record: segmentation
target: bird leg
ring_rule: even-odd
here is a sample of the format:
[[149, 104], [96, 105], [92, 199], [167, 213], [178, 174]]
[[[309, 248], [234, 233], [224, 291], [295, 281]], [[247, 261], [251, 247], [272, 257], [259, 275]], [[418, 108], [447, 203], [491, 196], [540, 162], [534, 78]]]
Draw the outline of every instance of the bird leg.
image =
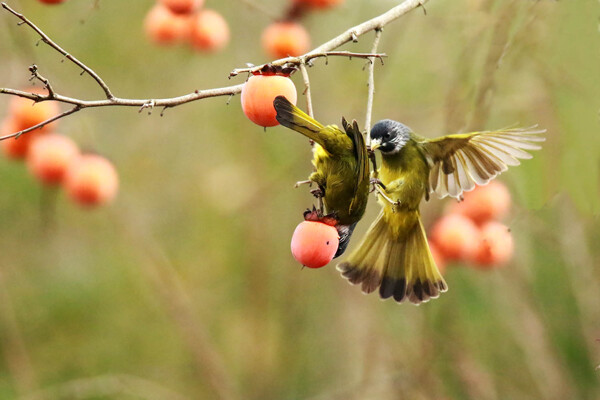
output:
[[311, 187], [313, 182], [313, 181], [309, 179], [310, 180], [305, 180], [296, 182], [294, 186], [296, 188], [297, 188], [302, 185], [307, 184]]
[[371, 193], [376, 190], [376, 186], [378, 186], [385, 190], [386, 188], [385, 184], [379, 179], [375, 177], [371, 177], [370, 180], [370, 184], [373, 185], [371, 191], [370, 189], [370, 193]]
[[310, 190], [311, 194], [318, 199], [319, 206], [319, 210], [323, 213], [324, 209], [323, 199], [325, 191], [319, 184], [319, 187]]
[[376, 184], [375, 189], [380, 196], [389, 203], [393, 206], [398, 206], [401, 204], [401, 200], [395, 201], [388, 196], [385, 192], [385, 190], [378, 185], [377, 186]]

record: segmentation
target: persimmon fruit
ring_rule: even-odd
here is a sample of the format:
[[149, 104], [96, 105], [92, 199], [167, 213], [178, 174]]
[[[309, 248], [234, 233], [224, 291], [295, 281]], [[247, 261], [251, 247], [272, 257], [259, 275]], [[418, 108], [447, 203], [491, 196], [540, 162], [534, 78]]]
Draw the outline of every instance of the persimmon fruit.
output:
[[291, 103], [296, 104], [297, 100], [297, 94], [296, 89], [291, 79], [287, 76], [275, 74], [257, 74], [250, 77], [243, 86], [241, 94], [241, 103], [243, 112], [251, 121], [260, 126], [267, 127], [277, 126], [279, 123], [276, 119], [277, 114], [273, 104], [274, 98], [280, 95], [286, 97]]
[[167, 8], [174, 13], [179, 14], [189, 14], [201, 8], [205, 0], [159, 0], [161, 4]]
[[263, 48], [270, 57], [277, 58], [282, 58], [290, 56], [297, 57], [309, 51], [310, 47], [310, 37], [307, 31], [301, 24], [294, 22], [275, 22], [267, 26], [268, 27], [262, 32], [261, 40]]
[[477, 249], [479, 236], [479, 232], [478, 228], [472, 220], [465, 216], [460, 214], [449, 214], [438, 219], [432, 228], [431, 233], [431, 239], [445, 258], [449, 260], [471, 260]]
[[40, 0], [38, 1], [44, 4], [53, 5], [60, 4], [66, 1], [67, 0]]
[[155, 4], [147, 14], [144, 20], [144, 29], [147, 36], [152, 42], [161, 45], [169, 45], [185, 41], [189, 37], [190, 29], [191, 17], [187, 15], [177, 14], [173, 12], [168, 8], [161, 4]]
[[73, 161], [67, 170], [63, 184], [68, 196], [77, 203], [84, 206], [96, 206], [106, 204], [112, 201], [116, 195], [118, 189], [119, 181], [117, 172], [112, 163], [105, 158], [101, 156], [93, 154], [83, 154]]
[[[15, 96], [10, 99], [8, 113], [14, 120], [20, 130], [28, 128], [38, 124], [56, 115], [61, 111], [56, 101], [52, 101], [34, 102], [33, 100], [22, 97]], [[32, 89], [23, 89], [27, 91], [34, 93], [47, 95], [47, 92], [41, 89], [34, 88]], [[53, 123], [45, 127], [49, 128]]]
[[513, 238], [508, 227], [501, 223], [496, 221], [489, 221], [481, 227], [477, 250], [473, 260], [476, 265], [483, 268], [490, 268], [494, 266], [500, 266], [506, 264], [512, 257], [514, 253], [514, 243]]
[[499, 181], [491, 181], [486, 185], [477, 187], [472, 191], [464, 194], [464, 200], [451, 207], [451, 212], [456, 212], [471, 218], [476, 224], [482, 224], [490, 220], [497, 220], [501, 219], [507, 215], [509, 211], [511, 203], [511, 196], [507, 187]]
[[291, 242], [291, 249], [293, 257], [304, 266], [311, 268], [320, 268], [328, 264], [333, 258], [339, 246], [339, 236], [336, 228], [323, 222], [313, 221], [302, 221], [296, 228], [293, 234]]
[[[48, 129], [36, 129], [36, 130], [23, 134], [17, 138], [11, 138], [0, 141], [0, 145], [4, 154], [11, 159], [23, 159], [27, 154], [33, 139], [48, 132]], [[19, 122], [12, 117], [10, 117], [3, 120], [0, 126], [0, 136], [4, 136], [9, 134], [14, 133], [26, 128], [21, 126]]]
[[343, 0], [294, 0], [295, 3], [306, 7], [324, 9], [333, 7], [341, 4], [345, 1]]
[[230, 31], [227, 22], [221, 14], [213, 10], [207, 9], [203, 9], [195, 14], [192, 18], [191, 22], [191, 26], [189, 39], [192, 46], [198, 50], [208, 52], [212, 52], [220, 50], [228, 44], [230, 37]]
[[66, 172], [71, 164], [79, 155], [79, 148], [73, 140], [63, 135], [53, 133], [33, 138], [26, 160], [27, 165], [30, 171], [38, 180], [47, 185], [56, 185], [62, 182]]

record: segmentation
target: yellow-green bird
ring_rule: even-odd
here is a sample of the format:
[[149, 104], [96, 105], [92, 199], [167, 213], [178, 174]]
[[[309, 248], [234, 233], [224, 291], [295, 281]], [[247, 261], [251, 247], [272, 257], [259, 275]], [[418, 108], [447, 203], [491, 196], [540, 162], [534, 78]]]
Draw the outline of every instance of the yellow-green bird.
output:
[[333, 216], [337, 221], [336, 227], [340, 236], [340, 242], [335, 257], [339, 256], [345, 251], [352, 233], [357, 223], [364, 215], [369, 195], [369, 164], [368, 154], [364, 139], [356, 122], [349, 124], [342, 117], [342, 124], [345, 132], [341, 130], [335, 125], [324, 126], [292, 104], [284, 96], [277, 96], [274, 101], [274, 106], [277, 113], [276, 118], [282, 125], [302, 134], [315, 142], [313, 149], [313, 164], [316, 170], [309, 177], [309, 181], [315, 183], [319, 189], [316, 195], [322, 198], [325, 210], [329, 217]]
[[434, 192], [440, 197], [450, 196], [458, 198], [462, 192], [472, 190], [476, 185], [484, 185], [510, 166], [519, 164], [519, 158], [528, 159], [532, 156], [524, 150], [537, 150], [541, 148], [539, 142], [546, 140], [539, 135], [546, 131], [533, 128], [519, 128], [451, 135], [430, 139], [416, 135], [407, 126], [392, 120], [382, 120], [375, 124], [371, 132], [371, 148], [382, 153], [382, 163], [377, 175], [380, 181], [379, 198], [382, 209], [357, 248], [348, 256], [347, 261], [338, 265], [338, 269], [352, 284], [361, 284], [363, 292], [370, 293], [378, 289], [381, 298], [386, 299], [392, 297], [398, 302], [406, 300], [416, 304], [435, 298], [447, 290], [447, 286], [432, 257], [418, 207], [423, 197], [429, 200], [429, 194]]

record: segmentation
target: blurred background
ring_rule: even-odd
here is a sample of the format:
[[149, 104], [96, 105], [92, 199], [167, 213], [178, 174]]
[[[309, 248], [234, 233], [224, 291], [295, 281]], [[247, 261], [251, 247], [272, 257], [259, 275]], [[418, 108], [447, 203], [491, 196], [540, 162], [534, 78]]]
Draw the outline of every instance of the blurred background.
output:
[[[304, 137], [280, 127], [263, 130], [244, 117], [237, 96], [203, 100], [150, 115], [130, 107], [85, 110], [61, 121], [59, 129], [84, 148], [106, 155], [120, 172], [121, 188], [112, 206], [87, 211], [70, 202], [62, 192], [45, 192], [21, 163], [0, 158], [0, 399], [600, 399], [600, 358], [600, 128], [600, 4], [596, 1], [431, 0], [424, 11], [419, 8], [384, 28], [379, 50], [388, 54], [385, 65], [376, 64], [373, 120], [392, 117], [428, 137], [470, 130], [538, 124], [548, 130], [544, 149], [498, 178], [512, 191], [511, 217], [504, 221], [511, 229], [516, 245], [514, 260], [502, 268], [480, 270], [457, 264], [448, 265], [445, 275], [450, 290], [434, 301], [417, 307], [367, 296], [341, 278], [332, 264], [319, 270], [301, 269], [288, 250], [292, 232], [313, 200], [307, 189], [292, 186], [309, 175], [311, 151]], [[62, 46], [100, 74], [118, 96], [134, 98], [171, 97], [202, 89], [243, 83], [244, 75], [228, 80], [231, 69], [269, 61], [260, 44], [260, 33], [271, 19], [240, 1], [207, 1], [206, 6], [223, 13], [231, 28], [232, 40], [225, 50], [213, 55], [200, 54], [184, 46], [159, 47], [144, 36], [143, 20], [153, 1], [73, 0], [52, 8], [31, 0], [7, 0]], [[28, 66], [35, 63], [60, 94], [87, 99], [100, 99], [104, 93], [86, 76], [43, 43], [4, 9], [0, 14], [0, 87], [27, 88]], [[332, 58], [316, 61], [310, 72], [315, 117], [325, 123], [339, 123], [342, 115], [364, 124], [367, 92], [365, 60]], [[315, 46], [400, 3], [396, 1], [348, 0], [338, 8], [310, 14], [303, 20]], [[450, 200], [433, 200], [422, 206], [428, 228]], [[353, 248], [379, 210], [373, 198], [349, 248]], [[370, 52], [373, 33], [342, 49]], [[275, 12], [283, 12], [286, 2], [254, 0]], [[294, 75], [300, 105], [304, 106], [301, 75]], [[6, 114], [9, 96], [0, 96], [0, 118]]]

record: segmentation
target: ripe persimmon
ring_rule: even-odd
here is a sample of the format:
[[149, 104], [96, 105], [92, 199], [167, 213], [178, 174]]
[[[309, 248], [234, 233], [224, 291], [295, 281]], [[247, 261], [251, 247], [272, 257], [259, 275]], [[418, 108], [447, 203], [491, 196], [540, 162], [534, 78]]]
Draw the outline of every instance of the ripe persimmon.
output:
[[328, 264], [333, 258], [339, 246], [339, 236], [336, 228], [323, 222], [313, 221], [302, 221], [296, 228], [293, 235], [291, 243], [291, 251], [295, 259], [303, 265], [310, 268], [319, 268]]
[[[36, 130], [23, 134], [17, 138], [11, 138], [0, 141], [0, 145], [4, 154], [8, 157], [14, 159], [21, 159], [26, 156], [32, 140], [36, 137], [48, 132], [48, 129], [36, 129]], [[10, 117], [3, 120], [0, 126], [0, 136], [8, 135], [19, 131], [26, 128], [22, 127], [19, 122], [12, 117]]]
[[197, 13], [192, 17], [190, 34], [189, 38], [193, 47], [199, 50], [210, 52], [217, 51], [223, 48], [228, 44], [230, 37], [230, 33], [228, 24], [221, 14], [213, 10], [207, 9], [203, 9]]
[[431, 234], [431, 239], [440, 251], [443, 257], [449, 260], [471, 260], [477, 250], [479, 234], [479, 230], [473, 221], [465, 216], [460, 214], [450, 214], [443, 216], [437, 220], [432, 229]]
[[290, 56], [296, 57], [306, 53], [310, 48], [310, 37], [306, 29], [300, 24], [293, 22], [274, 22], [268, 26], [263, 32], [261, 38], [262, 45], [267, 54], [271, 57], [276, 58], [282, 58]]
[[[38, 124], [60, 113], [60, 110], [57, 101], [52, 101], [34, 102], [33, 100], [22, 97], [15, 96], [11, 98], [9, 105], [9, 114], [13, 119], [20, 131]], [[23, 90], [39, 94], [47, 94], [47, 91], [37, 88], [25, 89]], [[50, 125], [48, 125], [41, 129], [46, 129], [50, 127]]]
[[119, 180], [117, 172], [112, 163], [105, 158], [101, 156], [93, 154], [85, 154], [75, 159], [68, 168], [64, 178], [63, 185], [69, 197], [77, 203], [84, 206], [93, 206], [106, 204], [113, 200], [117, 193]]
[[287, 98], [291, 103], [296, 104], [297, 98], [297, 94], [296, 89], [291, 79], [287, 76], [275, 74], [257, 74], [250, 77], [243, 86], [241, 94], [241, 103], [244, 114], [253, 122], [260, 126], [267, 127], [277, 126], [279, 123], [276, 119], [276, 112], [273, 104], [274, 98], [281, 95]]
[[189, 14], [197, 10], [203, 6], [204, 0], [159, 0], [162, 5], [166, 7], [174, 13], [179, 14]]
[[173, 12], [168, 8], [161, 4], [155, 4], [147, 14], [144, 21], [144, 30], [149, 39], [155, 43], [163, 45], [178, 43], [188, 39], [190, 30], [191, 17], [187, 15], [177, 14]]
[[511, 204], [511, 198], [509, 190], [504, 184], [499, 181], [491, 181], [486, 185], [477, 187], [472, 191], [464, 194], [464, 200], [451, 207], [451, 211], [459, 213], [468, 217], [478, 224], [482, 224], [493, 219], [500, 219], [507, 215]]
[[295, 3], [298, 4], [308, 7], [315, 8], [321, 8], [321, 9], [333, 7], [343, 3], [344, 0], [294, 0]]
[[79, 148], [73, 140], [65, 136], [55, 133], [51, 133], [39, 137], [35, 137], [32, 141], [26, 159], [27, 165], [31, 173], [44, 184], [51, 185], [55, 185], [62, 182], [67, 169], [71, 164], [79, 155]]
[[493, 266], [500, 266], [507, 263], [512, 257], [514, 252], [514, 242], [512, 236], [508, 227], [501, 223], [496, 221], [488, 221], [481, 227], [477, 250], [473, 259], [476, 265], [485, 268], [489, 268]]
[[38, 1], [44, 4], [47, 4], [52, 5], [59, 4], [64, 2], [67, 0], [40, 0]]

